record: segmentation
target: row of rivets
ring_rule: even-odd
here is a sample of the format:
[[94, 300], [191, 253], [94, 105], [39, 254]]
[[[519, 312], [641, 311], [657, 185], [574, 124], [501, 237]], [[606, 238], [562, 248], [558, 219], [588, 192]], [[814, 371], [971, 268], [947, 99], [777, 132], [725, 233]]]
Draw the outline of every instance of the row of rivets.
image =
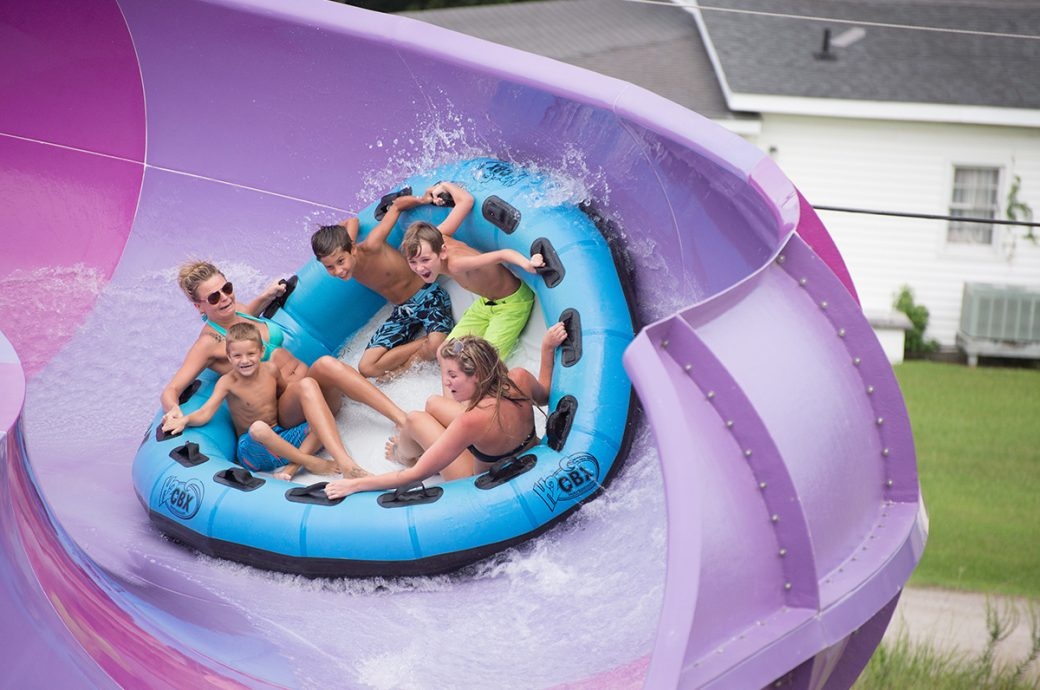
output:
[[[837, 331], [837, 335], [841, 338], [845, 338], [847, 334], [845, 327], [840, 327]], [[857, 356], [852, 359], [852, 364], [857, 367], [861, 365], [862, 359]], [[804, 288], [808, 282], [807, 278], [803, 277], [798, 280], [798, 285]], [[872, 395], [877, 389], [872, 385], [868, 385], [866, 391], [868, 395]], [[828, 303], [825, 299], [818, 304], [822, 310], [828, 309]], [[894, 482], [889, 478], [885, 483], [885, 488], [891, 488]], [[883, 425], [884, 421], [883, 417], [879, 417], [875, 420], [878, 426]], [[883, 457], [888, 457], [890, 449], [886, 448], [882, 451]], [[783, 255], [779, 256], [777, 262], [783, 264]]]

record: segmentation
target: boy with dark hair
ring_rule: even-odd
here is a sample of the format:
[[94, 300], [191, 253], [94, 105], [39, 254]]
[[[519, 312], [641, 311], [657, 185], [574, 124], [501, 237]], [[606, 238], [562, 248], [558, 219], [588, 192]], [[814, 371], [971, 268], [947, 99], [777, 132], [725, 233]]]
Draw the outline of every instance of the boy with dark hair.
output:
[[[361, 241], [357, 241], [360, 225], [357, 218], [348, 219], [339, 224], [321, 227], [311, 238], [312, 250], [330, 275], [345, 280], [353, 277], [395, 306], [390, 316], [373, 335], [358, 365], [358, 370], [365, 376], [376, 377], [396, 372], [415, 359], [432, 361], [453, 326], [450, 298], [440, 285], [434, 282], [426, 283], [410, 270], [402, 255], [386, 241], [402, 211], [431, 201], [427, 196], [400, 195], [390, 204], [381, 220]], [[445, 222], [461, 222], [472, 206], [472, 198], [469, 207], [456, 206]]]

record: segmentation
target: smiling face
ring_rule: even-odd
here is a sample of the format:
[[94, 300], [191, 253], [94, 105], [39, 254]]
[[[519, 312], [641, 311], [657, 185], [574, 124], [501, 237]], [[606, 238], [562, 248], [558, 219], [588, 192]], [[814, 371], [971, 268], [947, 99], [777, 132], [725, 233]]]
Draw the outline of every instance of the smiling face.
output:
[[477, 378], [475, 374], [466, 374], [461, 368], [458, 360], [444, 358], [441, 363], [442, 381], [444, 386], [450, 393], [453, 399], [459, 402], [470, 401], [477, 393]]
[[[195, 290], [194, 296], [194, 302], [200, 312], [210, 320], [225, 321], [234, 315], [235, 309], [235, 297], [233, 291], [225, 292], [224, 289], [228, 282], [222, 274], [216, 274], [199, 283]], [[208, 298], [215, 293], [218, 295], [217, 301], [211, 304]]]
[[252, 340], [227, 341], [227, 357], [234, 371], [242, 377], [251, 377], [259, 370], [262, 354], [262, 347]]
[[344, 280], [346, 280], [352, 277], [356, 262], [355, 256], [352, 251], [348, 251], [341, 248], [336, 248], [329, 254], [319, 258], [320, 263], [324, 266], [329, 275]]
[[435, 281], [442, 271], [442, 266], [444, 250], [442, 246], [440, 253], [432, 248], [429, 242], [422, 240], [419, 245], [420, 249], [418, 253], [408, 259], [408, 264], [412, 271], [416, 273], [425, 283], [429, 284]]

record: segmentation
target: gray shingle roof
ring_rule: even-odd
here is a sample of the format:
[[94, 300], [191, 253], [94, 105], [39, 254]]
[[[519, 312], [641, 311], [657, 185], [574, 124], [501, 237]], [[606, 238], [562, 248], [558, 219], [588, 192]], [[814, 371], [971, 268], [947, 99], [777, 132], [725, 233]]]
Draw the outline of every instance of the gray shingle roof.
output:
[[709, 117], [726, 118], [735, 116], [728, 109], [693, 17], [677, 7], [645, 5], [618, 0], [542, 0], [537, 1], [401, 13], [429, 23], [519, 49], [549, 57], [636, 84]]
[[[817, 60], [813, 54], [821, 49], [823, 29], [830, 26], [834, 37], [850, 29], [849, 25], [702, 10], [704, 22], [731, 90], [736, 93], [1040, 109], [1040, 40], [964, 35], [864, 26], [865, 36], [846, 48], [835, 48], [836, 60]], [[1040, 3], [1032, 0], [700, 0], [702, 5], [890, 23], [1040, 36]]]
[[[702, 14], [705, 28], [717, 54], [726, 82], [734, 93], [836, 99], [1040, 109], [1040, 40], [964, 35], [864, 26], [865, 37], [845, 47], [834, 47], [835, 60], [825, 61], [813, 57], [821, 48], [823, 29], [830, 27], [833, 38], [850, 29], [851, 25], [704, 10]], [[402, 13], [426, 22], [556, 59], [637, 84], [712, 118], [744, 117], [729, 110], [692, 14], [676, 6], [612, 0], [542, 0], [527, 2]], [[1040, 36], [1040, 0], [700, 0], [700, 5], [875, 22], [964, 29]]]

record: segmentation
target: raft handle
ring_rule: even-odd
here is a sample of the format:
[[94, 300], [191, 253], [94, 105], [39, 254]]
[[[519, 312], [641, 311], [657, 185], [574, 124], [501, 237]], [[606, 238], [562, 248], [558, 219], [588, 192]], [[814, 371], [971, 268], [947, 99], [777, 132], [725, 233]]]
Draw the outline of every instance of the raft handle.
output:
[[512, 234], [516, 229], [521, 219], [521, 212], [498, 196], [492, 195], [485, 199], [482, 205], [482, 214], [484, 218], [507, 234]]
[[213, 478], [215, 482], [225, 485], [238, 490], [248, 492], [256, 489], [263, 485], [266, 481], [259, 477], [252, 475], [247, 469], [239, 467], [234, 467], [217, 472]]
[[569, 307], [560, 314], [559, 321], [563, 322], [568, 338], [560, 345], [561, 355], [561, 362], [564, 367], [571, 367], [581, 359], [582, 353], [581, 321], [579, 311]]
[[544, 266], [536, 268], [537, 274], [542, 277], [547, 288], [553, 288], [560, 284], [565, 275], [565, 269], [551, 241], [543, 237], [535, 240], [531, 243], [530, 255], [541, 254], [544, 260]]
[[561, 451], [570, 432], [578, 407], [578, 400], [573, 395], [565, 395], [558, 403], [556, 408], [548, 417], [546, 421], [546, 432], [547, 446], [556, 451]]
[[328, 482], [322, 481], [307, 486], [291, 488], [285, 492], [285, 498], [291, 502], [328, 506], [336, 505], [343, 501], [345, 497], [331, 499], [326, 495], [324, 490]]
[[161, 423], [156, 426], [155, 433], [156, 442], [162, 442], [179, 436], [184, 432], [178, 432], [174, 433], [163, 430]]
[[392, 492], [382, 493], [377, 500], [378, 504], [385, 508], [391, 508], [425, 504], [437, 501], [443, 494], [443, 488], [439, 486], [427, 487], [420, 481], [416, 481], [396, 489]]
[[178, 404], [182, 405], [186, 404], [202, 385], [202, 381], [200, 379], [196, 379], [181, 392], [178, 398]]
[[199, 451], [199, 444], [190, 441], [176, 448], [169, 453], [169, 456], [180, 464], [185, 467], [194, 467], [208, 461], [209, 457]]
[[399, 197], [413, 194], [411, 186], [406, 186], [395, 192], [392, 192], [382, 196], [374, 212], [374, 217], [377, 222], [382, 220], [393, 201]]
[[299, 279], [296, 274], [287, 279], [282, 279], [277, 282], [285, 287], [285, 291], [273, 299], [261, 313], [262, 318], [270, 319], [279, 309], [284, 307], [289, 297], [295, 289], [298, 283]]
[[498, 461], [485, 473], [478, 476], [474, 485], [479, 489], [487, 490], [503, 484], [533, 468], [538, 460], [532, 453], [519, 456], [511, 456]]

